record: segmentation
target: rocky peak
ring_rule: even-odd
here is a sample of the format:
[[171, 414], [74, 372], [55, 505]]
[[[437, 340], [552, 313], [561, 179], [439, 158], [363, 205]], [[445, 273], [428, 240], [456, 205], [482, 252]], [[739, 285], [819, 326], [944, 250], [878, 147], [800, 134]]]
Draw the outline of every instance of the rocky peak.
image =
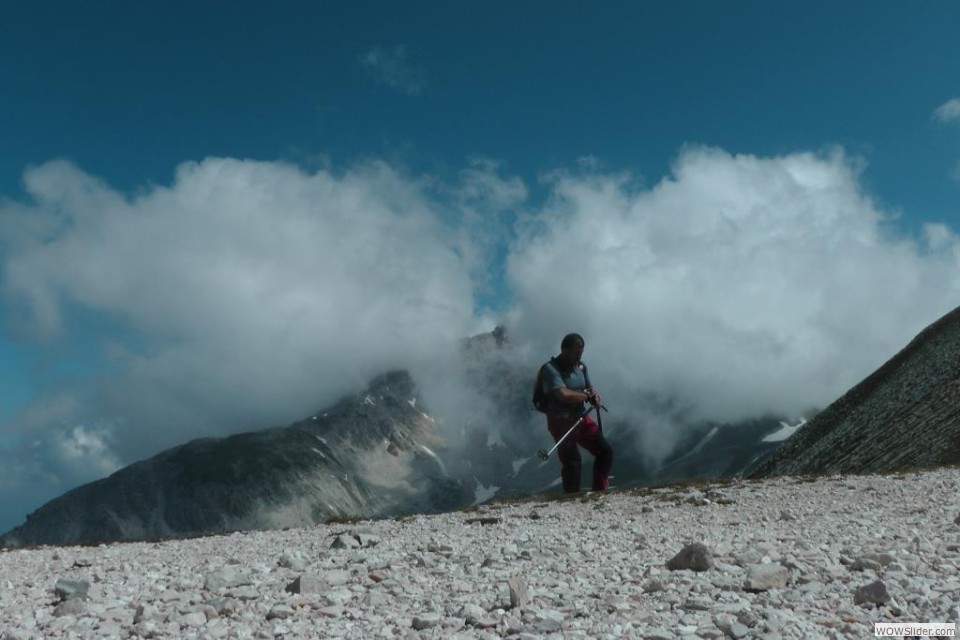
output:
[[453, 508], [463, 502], [462, 486], [448, 476], [435, 451], [443, 451], [444, 443], [431, 420], [416, 404], [416, 386], [407, 371], [390, 371], [374, 378], [365, 390], [345, 398], [328, 409], [289, 426], [235, 434], [225, 438], [201, 438], [173, 448], [119, 470], [109, 477], [77, 488], [45, 504], [27, 518], [27, 522], [1, 537], [0, 543], [11, 546], [145, 539], [245, 529], [262, 529], [309, 524], [333, 517], [370, 517]]
[[373, 378], [370, 382], [366, 391], [367, 394], [374, 394], [389, 396], [395, 399], [407, 401], [416, 395], [416, 385], [409, 373], [405, 370], [398, 369], [381, 374]]

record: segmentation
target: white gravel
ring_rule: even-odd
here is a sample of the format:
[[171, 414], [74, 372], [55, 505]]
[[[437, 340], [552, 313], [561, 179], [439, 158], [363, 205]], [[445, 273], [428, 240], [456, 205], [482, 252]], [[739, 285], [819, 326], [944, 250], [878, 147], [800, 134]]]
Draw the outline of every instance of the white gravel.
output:
[[[0, 554], [0, 639], [11, 640], [50, 638], [550, 638], [826, 638], [873, 637], [873, 622], [960, 622], [960, 484], [960, 468], [927, 473], [884, 476], [834, 476], [813, 481], [795, 478], [596, 494], [570, 500], [487, 505], [473, 511], [166, 542], [10, 550]], [[664, 565], [689, 543], [703, 544], [711, 555], [707, 570], [668, 570]]]

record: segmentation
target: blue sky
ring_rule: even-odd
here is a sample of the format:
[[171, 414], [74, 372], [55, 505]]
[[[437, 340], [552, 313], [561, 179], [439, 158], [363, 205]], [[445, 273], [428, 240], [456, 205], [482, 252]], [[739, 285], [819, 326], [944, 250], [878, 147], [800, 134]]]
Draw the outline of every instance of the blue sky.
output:
[[[731, 417], [825, 403], [870, 371], [924, 326], [958, 304], [955, 236], [960, 219], [960, 65], [956, 42], [957, 2], [618, 2], [434, 3], [60, 2], [8, 5], [0, 34], [0, 273], [0, 426], [5, 432], [0, 455], [17, 461], [0, 480], [2, 530], [61, 491], [190, 437], [281, 423], [328, 401], [380, 367], [402, 361], [385, 336], [416, 346], [509, 319], [540, 350], [572, 324], [593, 329], [597, 348], [620, 354], [625, 340], [661, 375], [641, 376], [643, 386], [689, 398], [707, 414]], [[711, 367], [690, 375], [691, 359], [715, 349], [720, 361], [738, 344], [768, 345], [727, 377], [740, 383], [716, 392]], [[751, 404], [747, 392], [770, 366], [796, 372], [796, 395], [771, 387], [768, 406]], [[301, 387], [276, 372], [316, 373], [302, 353], [330, 353], [353, 367]], [[550, 312], [557, 301], [588, 302], [610, 314]], [[730, 286], [703, 317], [677, 324], [719, 287]], [[322, 262], [310, 252], [311, 233], [329, 256], [349, 246], [338, 261]], [[841, 367], [826, 354], [853, 344]], [[689, 344], [690, 353], [665, 350], [669, 338]], [[350, 286], [314, 285], [330, 272]], [[312, 335], [317, 326], [340, 338], [328, 343]], [[609, 365], [611, 377], [635, 366], [629, 361]], [[657, 237], [653, 258], [633, 261]], [[728, 236], [716, 215], [740, 229]], [[250, 344], [249, 361], [233, 359]]]

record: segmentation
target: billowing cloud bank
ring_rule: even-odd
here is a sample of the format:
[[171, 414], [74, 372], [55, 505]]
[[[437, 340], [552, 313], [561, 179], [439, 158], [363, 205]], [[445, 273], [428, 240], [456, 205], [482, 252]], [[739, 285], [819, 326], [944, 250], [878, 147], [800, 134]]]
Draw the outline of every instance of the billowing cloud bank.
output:
[[[640, 189], [625, 176], [556, 174], [552, 181], [553, 199], [513, 248], [507, 269], [518, 300], [513, 319], [521, 334], [554, 351], [561, 335], [574, 329], [584, 334], [594, 375], [641, 414], [647, 392], [684, 409], [689, 419], [739, 420], [772, 412], [793, 415], [815, 406], [823, 407], [890, 357], [921, 329], [960, 302], [957, 238], [942, 225], [927, 225], [925, 238], [915, 243], [898, 235], [888, 218], [861, 190], [857, 168], [838, 151], [826, 156], [799, 154], [777, 158], [733, 156], [717, 149], [691, 148], [681, 153], [670, 176], [649, 190]], [[673, 424], [657, 430], [651, 417], [644, 449], [662, 453], [674, 443]]]
[[451, 185], [374, 162], [339, 173], [326, 170], [310, 173], [282, 163], [213, 159], [181, 165], [173, 183], [129, 197], [65, 162], [53, 162], [26, 172], [27, 204], [0, 204], [4, 299], [37, 338], [75, 340], [103, 320], [113, 328], [102, 335], [105, 371], [49, 389], [10, 424], [2, 490], [15, 491], [33, 478], [64, 488], [187, 439], [285, 423], [332, 401], [386, 368], [424, 361], [491, 321], [474, 307], [475, 295], [490, 295], [490, 275], [506, 269], [511, 335], [533, 365], [555, 352], [560, 336], [573, 329], [586, 335], [593, 376], [622, 416], [634, 415], [648, 455], [662, 455], [672, 446], [675, 425], [652, 418], [647, 404], [651, 395], [685, 409], [687, 419], [735, 420], [772, 412], [790, 415], [834, 399], [960, 300], [957, 237], [943, 225], [928, 225], [924, 239], [905, 239], [861, 188], [856, 166], [840, 153], [759, 158], [691, 147], [681, 153], [670, 176], [648, 189], [619, 174], [555, 172], [548, 177], [546, 205], [529, 206], [526, 186], [518, 177], [502, 177], [494, 163], [475, 162]]

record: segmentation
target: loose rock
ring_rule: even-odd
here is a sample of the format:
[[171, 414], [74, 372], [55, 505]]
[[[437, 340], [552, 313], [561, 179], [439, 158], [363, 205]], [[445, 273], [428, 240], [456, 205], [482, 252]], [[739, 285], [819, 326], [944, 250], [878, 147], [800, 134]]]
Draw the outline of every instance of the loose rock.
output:
[[857, 588], [854, 595], [854, 604], [888, 604], [892, 599], [888, 593], [886, 585], [882, 581], [878, 580], [874, 582]]
[[693, 543], [686, 546], [666, 563], [666, 567], [671, 570], [691, 570], [699, 572], [706, 571], [713, 567], [713, 559], [711, 554], [707, 547], [700, 543]]
[[293, 582], [286, 586], [286, 591], [295, 594], [321, 594], [327, 590], [327, 583], [314, 574], [305, 574], [296, 578]]
[[295, 613], [292, 607], [283, 604], [273, 605], [266, 617], [267, 620], [284, 619], [291, 617]]
[[61, 579], [57, 581], [55, 588], [55, 592], [59, 599], [64, 601], [68, 600], [77, 599], [83, 600], [87, 598], [90, 586], [89, 582], [83, 581], [78, 581]]
[[243, 586], [252, 584], [251, 576], [245, 571], [235, 566], [227, 566], [222, 569], [211, 572], [205, 577], [204, 584], [204, 590], [213, 591], [228, 588]]
[[748, 566], [746, 579], [743, 586], [744, 590], [756, 592], [772, 589], [780, 589], [785, 587], [789, 578], [789, 572], [786, 567], [778, 564], [757, 564]]
[[79, 616], [83, 614], [85, 610], [85, 606], [83, 600], [79, 598], [72, 598], [67, 600], [66, 600], [57, 605], [53, 612], [53, 616], [57, 617], [70, 616]]
[[441, 620], [440, 615], [436, 613], [423, 613], [413, 618], [412, 623], [413, 629], [420, 631], [439, 625]]
[[361, 546], [359, 541], [351, 535], [338, 535], [330, 546], [331, 549], [338, 550], [344, 550], [355, 549]]
[[521, 608], [526, 606], [529, 602], [529, 598], [524, 580], [520, 577], [513, 577], [508, 580], [508, 585], [510, 597], [510, 606], [513, 608]]

